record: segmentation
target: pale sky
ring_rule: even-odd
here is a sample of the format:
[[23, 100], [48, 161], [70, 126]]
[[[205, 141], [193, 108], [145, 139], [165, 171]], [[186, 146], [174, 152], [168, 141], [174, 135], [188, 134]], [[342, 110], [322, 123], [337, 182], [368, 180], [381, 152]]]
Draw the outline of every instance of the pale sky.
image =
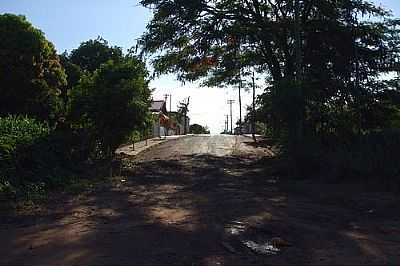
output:
[[[11, 13], [25, 15], [32, 24], [43, 31], [48, 39], [54, 43], [59, 53], [76, 48], [81, 42], [101, 36], [111, 44], [127, 49], [135, 45], [135, 41], [145, 29], [147, 23], [151, 18], [151, 12], [139, 5], [137, 0], [28, 0], [0, 0], [0, 13]], [[190, 112], [191, 123], [197, 123], [208, 126], [212, 133], [220, 133], [224, 128], [224, 116], [229, 113], [228, 99], [234, 99], [238, 102], [238, 90], [231, 88], [199, 88], [198, 83], [187, 83], [183, 85], [172, 76], [163, 76], [150, 83], [151, 88], [155, 88], [153, 99], [163, 99], [163, 94], [172, 94], [172, 109], [176, 110], [178, 102], [189, 96], [191, 97]], [[395, 16], [400, 16], [400, 0], [376, 0], [375, 2], [393, 10]], [[243, 92], [242, 108], [244, 113], [245, 106], [251, 103], [251, 92]], [[233, 108], [234, 121], [238, 120], [239, 112], [238, 103]]]

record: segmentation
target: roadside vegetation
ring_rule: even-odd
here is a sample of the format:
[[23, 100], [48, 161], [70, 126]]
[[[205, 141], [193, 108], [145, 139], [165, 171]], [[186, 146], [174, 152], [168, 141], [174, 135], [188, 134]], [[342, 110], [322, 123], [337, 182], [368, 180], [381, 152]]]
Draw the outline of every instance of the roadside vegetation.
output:
[[[383, 185], [391, 189], [400, 189], [400, 167], [398, 163], [400, 147], [400, 100], [399, 57], [400, 53], [399, 20], [388, 11], [367, 1], [350, 0], [330, 1], [238, 1], [234, 0], [198, 1], [142, 0], [141, 5], [152, 8], [154, 15], [138, 43], [139, 55], [132, 49], [126, 53], [100, 37], [83, 42], [74, 50], [58, 55], [54, 46], [40, 29], [33, 27], [25, 17], [9, 14], [0, 15], [0, 74], [0, 181], [0, 196], [6, 199], [17, 199], [34, 191], [41, 193], [51, 188], [62, 187], [82, 175], [82, 170], [101, 161], [110, 164], [115, 150], [124, 142], [141, 140], [148, 135], [152, 117], [148, 110], [151, 94], [148, 86], [150, 77], [143, 58], [149, 59], [156, 75], [175, 73], [180, 82], [202, 80], [204, 86], [238, 85], [254, 89], [254, 77], [265, 79], [263, 85], [264, 93], [257, 98], [244, 121], [277, 143], [281, 152], [280, 156], [286, 160], [288, 173], [293, 177], [302, 178], [317, 176], [330, 180], [348, 180]], [[186, 119], [190, 98], [180, 103], [178, 120]], [[207, 133], [208, 129], [200, 125], [192, 125], [189, 131], [196, 134]]]
[[193, 124], [191, 125], [190, 125], [189, 129], [189, 133], [192, 134], [210, 134], [210, 133], [209, 129], [205, 126], [204, 126], [197, 124]]
[[[23, 16], [0, 13], [0, 265], [91, 265], [398, 265], [400, 252], [400, 19], [393, 17], [390, 12], [365, 0], [139, 0], [143, 6], [151, 9], [152, 17], [135, 48], [125, 51], [100, 37], [82, 42], [76, 49], [60, 54], [41, 30], [36, 28]], [[210, 134], [206, 125], [190, 124], [189, 115], [198, 116], [192, 100], [205, 99], [201, 106], [208, 110], [211, 100], [196, 94], [179, 101], [176, 113], [172, 111], [171, 94], [164, 94], [165, 101], [152, 100], [149, 82], [158, 75], [173, 73], [180, 82], [200, 81], [205, 87], [225, 87], [252, 91], [253, 100], [245, 115], [240, 114], [235, 128], [230, 113], [230, 129], [227, 117], [225, 132], [218, 136], [204, 135], [181, 137], [166, 134]], [[110, 17], [104, 15], [106, 5], [101, 5], [102, 12], [90, 11], [108, 22]], [[77, 6], [86, 16], [89, 5]], [[155, 134], [160, 135], [148, 141], [137, 142]], [[264, 92], [256, 98], [256, 86]], [[232, 98], [228, 102], [232, 114]]]
[[400, 170], [398, 163], [400, 144], [400, 86], [398, 74], [400, 45], [399, 30], [400, 21], [388, 11], [368, 1], [349, 0], [333, 1], [238, 1], [234, 0], [198, 1], [142, 0], [141, 4], [152, 9], [154, 16], [141, 39], [143, 54], [150, 58], [157, 73], [176, 73], [178, 79], [184, 81], [202, 80], [204, 86], [219, 86], [232, 85], [251, 86], [251, 77], [253, 73], [258, 77], [265, 78], [264, 93], [257, 99], [255, 111], [251, 111], [250, 117], [265, 125], [263, 131], [279, 143], [283, 157], [287, 159], [289, 172], [293, 177], [303, 178], [317, 176], [329, 179], [363, 182], [368, 180], [392, 188], [400, 188]]
[[148, 85], [148, 73], [144, 63], [132, 53], [124, 54], [121, 48], [111, 46], [101, 38], [84, 42], [69, 54], [58, 55], [52, 43], [46, 39], [44, 33], [34, 27], [22, 16], [6, 14], [0, 16], [1, 59], [0, 64], [0, 129], [0, 199], [7, 200], [34, 199], [44, 197], [49, 189], [59, 189], [71, 184], [75, 184], [82, 176], [89, 176], [84, 172], [90, 166], [95, 167], [100, 160], [103, 164], [108, 165], [116, 148], [131, 137], [134, 132], [143, 132], [147, 127], [151, 117], [148, 111], [150, 92]]

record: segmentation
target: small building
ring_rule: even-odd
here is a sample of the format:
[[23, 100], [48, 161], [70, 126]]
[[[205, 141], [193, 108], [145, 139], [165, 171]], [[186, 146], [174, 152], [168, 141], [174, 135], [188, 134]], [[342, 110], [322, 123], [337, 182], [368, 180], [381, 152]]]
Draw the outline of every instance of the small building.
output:
[[152, 128], [152, 135], [153, 137], [157, 137], [166, 136], [168, 132], [167, 131], [169, 120], [170, 120], [167, 114], [166, 103], [164, 100], [154, 100], [151, 102], [150, 111], [154, 117]]
[[[189, 131], [190, 119], [187, 115], [185, 120], [181, 113], [177, 112], [167, 112], [166, 103], [164, 100], [153, 100], [151, 103], [150, 110], [154, 118], [152, 128], [152, 137], [159, 137], [171, 135], [181, 135], [185, 134], [185, 126], [186, 128], [186, 133], [190, 132]], [[184, 124], [186, 120], [186, 125]]]

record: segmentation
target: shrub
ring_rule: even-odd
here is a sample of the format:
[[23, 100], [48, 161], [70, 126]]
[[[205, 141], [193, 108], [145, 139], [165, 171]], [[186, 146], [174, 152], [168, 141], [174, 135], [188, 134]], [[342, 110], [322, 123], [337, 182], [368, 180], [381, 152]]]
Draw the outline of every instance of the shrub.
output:
[[207, 127], [204, 127], [198, 124], [194, 124], [190, 125], [189, 129], [189, 133], [194, 134], [208, 134], [210, 133]]
[[385, 130], [381, 131], [377, 131], [366, 134], [360, 137], [354, 144], [355, 148], [348, 152], [350, 158], [349, 171], [360, 177], [367, 178], [372, 182], [377, 181], [386, 186], [396, 185], [400, 185], [400, 166], [399, 162], [400, 152], [400, 130]]
[[135, 58], [125, 58], [118, 62], [110, 61], [102, 66], [91, 75], [90, 74], [82, 78], [80, 82], [72, 91], [71, 95], [70, 114], [73, 121], [73, 127], [87, 132], [89, 136], [90, 149], [101, 158], [110, 158], [119, 145], [126, 141], [130, 136], [133, 130], [142, 130], [147, 127], [149, 118], [149, 113], [148, 109], [150, 96], [150, 91], [148, 87], [147, 74], [144, 63]]
[[62, 136], [62, 140], [57, 132], [52, 132], [47, 124], [38, 121], [30, 118], [19, 116], [9, 116], [5, 117], [0, 117], [0, 194], [14, 194], [24, 191], [25, 194], [34, 193], [45, 190], [44, 188], [56, 186], [67, 181], [68, 172], [64, 170], [71, 166], [69, 156], [66, 138]]
[[376, 185], [380, 185], [386, 188], [400, 188], [400, 166], [399, 162], [400, 152], [400, 130], [390, 129], [392, 130], [384, 130], [368, 132], [360, 136], [354, 136], [346, 141], [333, 137], [319, 141], [307, 141], [302, 150], [301, 169], [303, 175], [318, 175], [328, 179], [347, 181], [356, 181]]
[[16, 116], [10, 116], [6, 117], [0, 118], [0, 192], [7, 193], [14, 191], [14, 187], [18, 186], [23, 182], [23, 178], [30, 170], [26, 169], [26, 164], [30, 155], [26, 153], [28, 147], [30, 147], [39, 141], [39, 140], [48, 136], [50, 132], [49, 127], [45, 124], [26, 117]]

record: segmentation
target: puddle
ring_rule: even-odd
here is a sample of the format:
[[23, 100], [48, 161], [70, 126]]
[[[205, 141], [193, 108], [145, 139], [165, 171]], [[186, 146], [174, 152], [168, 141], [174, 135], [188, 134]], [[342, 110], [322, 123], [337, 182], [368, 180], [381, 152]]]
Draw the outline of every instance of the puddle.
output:
[[246, 223], [238, 221], [232, 221], [224, 227], [225, 233], [226, 235], [230, 236], [228, 242], [223, 242], [222, 244], [224, 248], [232, 253], [243, 252], [243, 249], [247, 249], [258, 255], [276, 255], [280, 252], [282, 248], [291, 246], [291, 244], [285, 240], [279, 237], [271, 237], [272, 232], [267, 235], [259, 230], [253, 228]]
[[241, 242], [245, 245], [245, 246], [254, 252], [258, 254], [265, 255], [275, 255], [281, 250], [278, 248], [274, 247], [271, 243], [267, 242], [268, 243], [259, 244], [253, 241], [249, 240]]
[[243, 223], [239, 221], [233, 221], [225, 227], [225, 232], [230, 235], [235, 236], [239, 235], [245, 231], [246, 229], [246, 225]]

